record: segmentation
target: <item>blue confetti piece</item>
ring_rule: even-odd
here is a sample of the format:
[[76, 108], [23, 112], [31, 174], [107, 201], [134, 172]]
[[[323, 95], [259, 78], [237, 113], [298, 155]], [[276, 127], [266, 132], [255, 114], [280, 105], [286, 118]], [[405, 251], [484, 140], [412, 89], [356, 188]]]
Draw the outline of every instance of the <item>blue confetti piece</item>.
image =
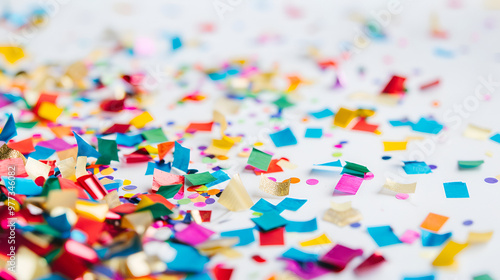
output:
[[16, 136], [17, 136], [17, 130], [14, 119], [12, 114], [10, 114], [5, 125], [4, 126], [1, 133], [0, 134], [0, 141], [8, 142], [10, 139]]
[[402, 243], [399, 239], [394, 233], [391, 227], [389, 226], [381, 226], [377, 227], [368, 227], [367, 230], [371, 237], [372, 237], [379, 247], [382, 247]]
[[318, 261], [318, 257], [319, 257], [317, 254], [309, 253], [304, 252], [299, 250], [292, 247], [293, 248], [288, 249], [282, 256], [285, 258], [291, 259], [300, 262], [314, 262]]
[[178, 169], [187, 173], [190, 159], [190, 149], [186, 148], [182, 146], [176, 141], [175, 144], [175, 149], [173, 154], [174, 158], [173, 161], [172, 166]]
[[427, 247], [441, 246], [444, 242], [445, 242], [452, 236], [451, 232], [443, 234], [437, 234], [429, 231], [423, 230], [421, 230], [422, 234], [421, 233], [422, 246]]
[[306, 232], [310, 232], [315, 231], [318, 229], [316, 217], [311, 220], [307, 221], [288, 221], [288, 222], [285, 227], [286, 232], [302, 232], [300, 233]]
[[280, 147], [293, 145], [297, 144], [297, 139], [289, 127], [285, 129], [269, 135], [276, 147]]
[[120, 145], [128, 147], [132, 147], [138, 144], [142, 143], [142, 142], [144, 139], [142, 135], [143, 134], [132, 135], [128, 135], [120, 133], [117, 133], [116, 141], [117, 145]]
[[221, 237], [238, 237], [240, 242], [235, 245], [236, 246], [242, 246], [250, 244], [255, 241], [254, 230], [254, 228], [249, 228], [247, 229], [243, 229], [231, 231], [222, 232], [220, 233]]
[[327, 107], [326, 109], [316, 112], [314, 112], [308, 113], [312, 116], [318, 119], [320, 119], [332, 116], [335, 114], [329, 109]]
[[466, 183], [462, 182], [449, 182], [447, 183], [443, 183], [445, 191], [446, 197], [449, 198], [469, 198], [469, 195]]
[[77, 142], [78, 150], [77, 156], [84, 156], [97, 158], [101, 157], [101, 154], [93, 147], [81, 138], [77, 133], [73, 131], [73, 133], [75, 137]]
[[323, 130], [320, 128], [307, 128], [305, 135], [305, 138], [317, 138], [315, 139], [321, 138], [323, 134]]
[[56, 152], [54, 149], [47, 148], [42, 146], [35, 146], [35, 151], [29, 154], [29, 158], [30, 157], [37, 160], [43, 160], [47, 159], [53, 154]]

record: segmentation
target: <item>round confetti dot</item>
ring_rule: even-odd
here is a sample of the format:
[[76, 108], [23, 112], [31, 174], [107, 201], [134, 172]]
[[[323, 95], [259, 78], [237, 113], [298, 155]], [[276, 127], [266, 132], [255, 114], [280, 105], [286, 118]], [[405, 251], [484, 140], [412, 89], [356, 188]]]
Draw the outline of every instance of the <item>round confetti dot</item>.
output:
[[361, 226], [361, 224], [356, 222], [357, 223], [353, 223], [349, 225], [353, 228], [357, 228]]
[[207, 193], [210, 195], [215, 195], [219, 193], [221, 191], [218, 189], [210, 189], [212, 190], [208, 190]]
[[400, 200], [405, 200], [409, 198], [409, 195], [405, 193], [397, 193], [395, 197]]
[[264, 144], [261, 142], [257, 142], [253, 144], [255, 145], [253, 146], [261, 146]]
[[340, 152], [336, 152], [332, 154], [332, 156], [337, 157], [341, 157], [342, 155], [342, 153]]
[[391, 156], [382, 156], [382, 160], [388, 160], [392, 158]]
[[374, 178], [374, 174], [371, 172], [367, 172], [364, 176], [364, 180], [370, 180]]
[[178, 200], [178, 204], [182, 205], [191, 203], [191, 200], [189, 198], [186, 198]]
[[253, 212], [252, 215], [257, 216], [262, 216], [263, 214], [264, 213], [257, 212]]
[[311, 185], [315, 185], [319, 183], [320, 182], [316, 179], [308, 179], [306, 182], [306, 184]]
[[347, 141], [342, 141], [338, 143], [342, 145], [344, 144], [347, 144], [349, 142]]
[[198, 193], [194, 193], [194, 194], [189, 195], [188, 198], [191, 199], [197, 198], [199, 195]]
[[295, 177], [291, 177], [290, 180], [291, 183], [294, 184], [301, 182], [300, 181], [300, 179]]
[[484, 181], [487, 183], [493, 184], [498, 182], [498, 179], [491, 177], [487, 177], [489, 178], [485, 178]]
[[36, 178], [35, 181], [34, 181], [37, 186], [43, 186], [44, 182], [45, 182], [45, 178], [42, 176], [40, 176]]
[[463, 222], [463, 225], [468, 226], [472, 225], [473, 223], [473, 221], [471, 220], [467, 220]]
[[437, 169], [437, 166], [435, 165], [429, 165], [429, 168], [432, 170]]
[[197, 202], [193, 204], [194, 206], [199, 207], [205, 207], [206, 205], [206, 203], [204, 202]]
[[342, 144], [338, 144], [333, 146], [336, 148], [342, 148], [343, 147]]
[[198, 149], [202, 151], [207, 149], [207, 147], [205, 146], [199, 146]]
[[131, 185], [127, 185], [123, 187], [123, 190], [129, 191], [137, 189], [137, 186]]
[[226, 160], [229, 158], [226, 156], [220, 155], [216, 157], [218, 158], [216, 159], [222, 160]]
[[211, 198], [207, 198], [205, 201], [206, 204], [211, 204], [215, 203], [215, 199]]
[[276, 178], [272, 177], [268, 177], [270, 180], [275, 182], [278, 180]]

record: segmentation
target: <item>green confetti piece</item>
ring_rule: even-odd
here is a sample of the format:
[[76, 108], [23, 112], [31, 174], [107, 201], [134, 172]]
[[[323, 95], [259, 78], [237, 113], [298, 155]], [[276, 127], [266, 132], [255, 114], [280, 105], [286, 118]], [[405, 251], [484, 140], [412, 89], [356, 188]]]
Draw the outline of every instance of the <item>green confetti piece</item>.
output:
[[477, 161], [458, 161], [459, 168], [462, 169], [470, 169], [478, 167], [484, 163], [484, 161], [483, 160], [479, 160]]
[[269, 167], [272, 157], [272, 155], [263, 152], [257, 149], [253, 148], [251, 153], [248, 159], [247, 164], [264, 171], [267, 171]]
[[142, 132], [143, 137], [145, 138], [147, 142], [151, 144], [156, 143], [162, 143], [168, 141], [168, 140], [163, 131], [161, 128], [155, 128], [157, 129], [153, 129], [147, 130]]
[[176, 185], [171, 185], [161, 186], [157, 192], [157, 194], [161, 195], [166, 198], [169, 199], [174, 197], [179, 191], [183, 185], [181, 184], [174, 184]]
[[203, 185], [214, 181], [218, 179], [216, 178], [208, 172], [202, 172], [204, 173], [188, 174], [187, 174], [183, 176], [194, 186], [201, 185]]

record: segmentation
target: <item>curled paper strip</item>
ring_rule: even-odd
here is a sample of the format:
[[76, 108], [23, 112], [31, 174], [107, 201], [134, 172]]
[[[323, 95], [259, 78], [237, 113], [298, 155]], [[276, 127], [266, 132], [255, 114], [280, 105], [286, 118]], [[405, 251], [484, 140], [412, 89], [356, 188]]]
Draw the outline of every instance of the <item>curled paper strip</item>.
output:
[[223, 191], [218, 201], [222, 205], [231, 211], [239, 211], [246, 210], [253, 206], [253, 202], [250, 197], [248, 193], [240, 179], [239, 174], [235, 174], [226, 187]]
[[388, 178], [386, 178], [386, 183], [382, 186], [385, 188], [394, 192], [401, 193], [415, 193], [416, 185], [418, 183], [410, 183], [408, 184], [398, 183]]
[[259, 189], [269, 194], [279, 196], [285, 196], [289, 194], [289, 190], [291, 179], [289, 179], [283, 182], [275, 182], [271, 180], [262, 174], [261, 175]]

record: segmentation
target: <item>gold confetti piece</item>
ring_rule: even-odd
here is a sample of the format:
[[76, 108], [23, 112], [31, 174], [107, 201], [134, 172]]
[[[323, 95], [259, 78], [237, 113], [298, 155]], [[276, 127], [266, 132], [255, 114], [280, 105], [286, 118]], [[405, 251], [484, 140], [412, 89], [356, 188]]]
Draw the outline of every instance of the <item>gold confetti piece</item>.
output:
[[318, 237], [308, 240], [304, 241], [300, 243], [300, 246], [304, 247], [320, 245], [329, 244], [333, 243], [332, 242], [327, 236], [324, 232], [323, 234]]
[[24, 232], [23, 235], [23, 237], [30, 241], [32, 243], [33, 243], [42, 248], [47, 248], [52, 244], [53, 238], [53, 237], [49, 235], [45, 235], [35, 234], [31, 232]]
[[416, 187], [417, 182], [413, 183], [405, 184], [395, 182], [388, 178], [386, 178], [386, 183], [382, 186], [385, 188], [390, 190], [394, 192], [401, 193], [415, 193]]
[[132, 229], [133, 230], [138, 234], [140, 235], [144, 233], [148, 227], [152, 224], [154, 220], [151, 211], [141, 211], [123, 216], [121, 226], [124, 228]]
[[239, 242], [239, 238], [237, 237], [233, 237], [231, 238], [224, 238], [213, 240], [209, 240], [198, 245], [196, 247], [201, 253], [210, 256], [212, 256], [228, 249], [229, 249], [235, 245]]
[[78, 147], [74, 147], [74, 148], [67, 149], [62, 151], [57, 151], [56, 153], [59, 159], [60, 160], [64, 160], [68, 158], [73, 158], [76, 162], [78, 150]]
[[407, 148], [407, 142], [405, 141], [398, 141], [400, 142], [395, 141], [391, 142], [392, 141], [384, 141], [383, 143], [384, 147], [384, 151], [397, 151], [406, 150]]
[[18, 60], [22, 59], [25, 55], [23, 49], [19, 47], [9, 46], [0, 46], [0, 54], [4, 55], [6, 61], [12, 64], [16, 63]]
[[71, 189], [67, 190], [53, 190], [49, 192], [46, 203], [44, 204], [44, 208], [48, 211], [50, 211], [55, 208], [58, 207], [63, 207], [75, 210], [77, 200], [78, 198], [78, 194], [77, 190]]
[[289, 179], [283, 182], [275, 182], [266, 177], [264, 174], [261, 174], [259, 189], [269, 194], [279, 196], [285, 196], [289, 194], [289, 189], [291, 181], [291, 179]]
[[84, 216], [88, 218], [103, 222], [109, 209], [107, 204], [103, 203], [96, 203], [88, 201], [81, 200], [77, 200], [75, 208], [77, 214]]
[[282, 169], [286, 169], [293, 170], [297, 168], [298, 166], [286, 160], [279, 160], [276, 164], [282, 168]]
[[489, 241], [492, 237], [494, 232], [492, 231], [488, 232], [469, 232], [468, 238], [467, 239], [467, 243], [472, 245], [473, 244], [485, 243]]
[[0, 160], [3, 160], [11, 158], [20, 158], [22, 159], [24, 164], [26, 164], [26, 159], [23, 155], [23, 154], [16, 150], [10, 148], [5, 144], [3, 144], [0, 148]]
[[39, 256], [35, 253], [24, 246], [21, 246], [16, 253], [15, 260], [16, 258], [15, 273], [16, 279], [37, 279], [43, 276], [47, 276], [51, 273], [50, 268], [45, 258]]
[[246, 210], [253, 206], [253, 201], [252, 201], [239, 176], [239, 174], [235, 174], [230, 181], [227, 186], [223, 191], [219, 198], [218, 202], [229, 210], [232, 211], [239, 211]]
[[464, 132], [463, 136], [469, 138], [479, 140], [484, 140], [488, 139], [489, 135], [491, 134], [491, 130], [489, 129], [483, 128], [470, 124], [469, 123], [465, 131]]
[[216, 110], [214, 110], [213, 113], [213, 120], [215, 123], [219, 123], [220, 127], [220, 131], [221, 137], [224, 137], [225, 135], [225, 131], [227, 128], [227, 122], [225, 116], [220, 112]]
[[405, 139], [405, 141], [409, 142], [412, 141], [419, 140], [423, 140], [426, 138], [423, 136], [407, 136]]
[[59, 169], [63, 178], [69, 179], [73, 181], [76, 181], [75, 170], [76, 164], [75, 160], [71, 157], [68, 158], [60, 161], [56, 163], [56, 165]]
[[495, 10], [500, 10], [500, 0], [484, 0], [484, 4], [486, 9]]
[[115, 190], [113, 191], [108, 193], [104, 198], [105, 201], [108, 205], [109, 209], [111, 209], [120, 205], [121, 205], [121, 201], [120, 203], [118, 192]]
[[435, 266], [450, 266], [454, 264], [454, 257], [461, 251], [466, 247], [468, 246], [468, 243], [461, 244], [450, 240], [445, 246], [433, 262], [432, 264]]
[[357, 115], [356, 111], [354, 111], [341, 107], [338, 111], [334, 118], [334, 125], [344, 128], [346, 128], [349, 124]]
[[86, 66], [83, 62], [79, 61], [78, 61], [68, 66], [68, 67], [65, 75], [69, 77], [77, 88], [86, 88], [85, 79], [87, 77], [88, 71]]
[[242, 254], [238, 251], [232, 248], [224, 248], [224, 250], [219, 251], [219, 253], [227, 258], [231, 259], [235, 259], [243, 257], [242, 256]]
[[400, 98], [398, 95], [394, 94], [383, 94], [375, 96], [375, 100], [376, 102], [382, 105], [391, 106], [395, 106], [399, 104]]
[[340, 227], [343, 227], [350, 224], [358, 222], [362, 220], [362, 216], [361, 214], [357, 209], [351, 208], [347, 210], [343, 211], [334, 211], [336, 210], [329, 208], [331, 209], [326, 210], [326, 211], [323, 217], [323, 220], [334, 224]]
[[51, 169], [51, 167], [37, 160], [30, 157], [30, 159], [29, 157], [25, 166], [26, 171], [31, 179], [35, 180], [37, 178], [41, 176], [42, 177], [46, 179]]
[[214, 110], [226, 115], [232, 115], [237, 114], [240, 108], [240, 104], [237, 102], [233, 100], [223, 97], [216, 100], [214, 106]]
[[87, 157], [85, 156], [80, 156], [78, 157], [77, 157], [75, 174], [76, 178], [78, 178], [80, 177], [88, 174], [87, 169], [86, 171]]
[[331, 202], [331, 208], [336, 211], [343, 212], [341, 211], [346, 211], [352, 208], [351, 203], [351, 201], [347, 201], [349, 202], [339, 203]]
[[149, 260], [148, 257], [145, 252], [138, 252], [127, 257], [126, 260], [127, 269], [131, 276], [136, 277], [141, 277], [149, 275], [152, 272], [150, 267], [148, 264]]

